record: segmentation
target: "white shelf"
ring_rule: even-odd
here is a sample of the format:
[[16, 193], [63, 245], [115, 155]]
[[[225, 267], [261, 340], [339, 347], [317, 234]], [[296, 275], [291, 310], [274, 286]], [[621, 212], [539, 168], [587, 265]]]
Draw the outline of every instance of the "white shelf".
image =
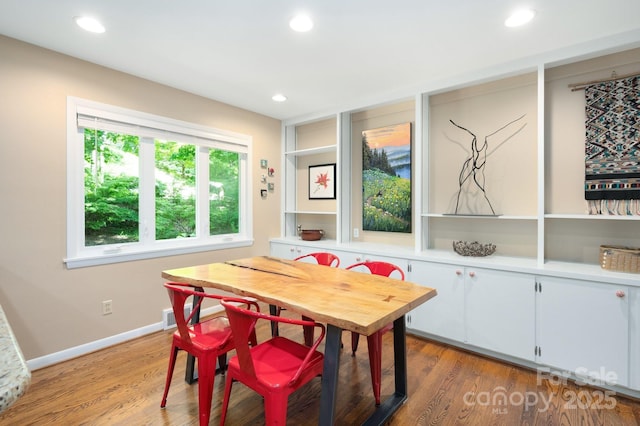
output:
[[640, 220], [640, 216], [636, 215], [598, 215], [576, 214], [546, 214], [543, 216], [547, 219], [565, 219], [592, 220], [611, 220], [632, 221], [636, 221]]
[[298, 150], [284, 152], [286, 156], [295, 156], [297, 157], [302, 156], [313, 155], [331, 152], [335, 152], [337, 149], [337, 145], [328, 145], [330, 146], [325, 146], [313, 148]]
[[422, 217], [444, 218], [461, 219], [479, 219], [502, 220], [537, 220], [537, 217], [534, 215], [507, 215], [487, 216], [483, 215], [449, 214], [431, 213], [422, 214]]

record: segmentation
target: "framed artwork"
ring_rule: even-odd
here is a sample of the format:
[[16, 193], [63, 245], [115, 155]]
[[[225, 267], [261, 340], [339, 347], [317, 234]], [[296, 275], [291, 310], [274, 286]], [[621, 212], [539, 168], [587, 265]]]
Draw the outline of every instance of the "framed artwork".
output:
[[363, 230], [392, 232], [411, 233], [412, 229], [411, 170], [411, 122], [369, 130], [362, 131], [362, 143], [363, 157], [362, 172], [363, 194]]
[[309, 173], [309, 199], [336, 199], [336, 166], [335, 162], [330, 164], [314, 165], [308, 167]]

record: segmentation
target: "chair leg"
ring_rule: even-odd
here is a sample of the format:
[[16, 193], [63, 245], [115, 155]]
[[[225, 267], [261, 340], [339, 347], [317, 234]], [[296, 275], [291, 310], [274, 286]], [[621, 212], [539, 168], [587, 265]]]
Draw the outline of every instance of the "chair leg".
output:
[[224, 426], [229, 402], [230, 395], [232, 387], [233, 381], [233, 377], [228, 374], [226, 378], [223, 402], [221, 409], [220, 422], [220, 426]]
[[264, 397], [264, 401], [265, 419], [265, 423], [267, 426], [286, 425], [288, 402], [288, 395], [278, 394], [272, 394]]
[[377, 332], [367, 337], [369, 357], [372, 384], [376, 407], [380, 405], [381, 381], [381, 368], [382, 332]]
[[165, 408], [168, 393], [170, 386], [175, 365], [176, 361], [177, 354], [180, 349], [174, 345], [172, 345], [166, 379], [164, 392], [161, 403], [161, 408]]
[[[280, 336], [279, 335], [278, 323], [275, 321], [271, 321], [271, 331], [272, 337]], [[281, 310], [281, 308], [276, 306], [277, 305], [269, 305], [270, 315], [280, 316]]]
[[220, 371], [221, 374], [224, 375], [227, 365], [227, 354], [226, 352], [218, 356], [218, 363]]
[[357, 333], [352, 332], [351, 335], [352, 352], [352, 356], [355, 356], [356, 351], [357, 351], [359, 340], [359, 334]]
[[251, 347], [253, 347], [257, 346], [257, 338], [255, 330], [255, 327], [251, 332], [249, 336], [249, 343]]
[[213, 388], [215, 376], [215, 361], [216, 357], [199, 357], [197, 361], [198, 369], [198, 384], [199, 406], [199, 421], [200, 426], [208, 426], [212, 401]]

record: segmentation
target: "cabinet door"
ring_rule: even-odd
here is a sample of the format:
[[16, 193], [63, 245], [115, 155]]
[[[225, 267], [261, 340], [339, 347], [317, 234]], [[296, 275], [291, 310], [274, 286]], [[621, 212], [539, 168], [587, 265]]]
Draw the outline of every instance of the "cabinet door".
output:
[[407, 328], [462, 342], [464, 338], [464, 279], [462, 274], [456, 275], [457, 268], [444, 264], [421, 262], [411, 262], [411, 269], [407, 279], [412, 282], [436, 289], [437, 295], [423, 304], [414, 309], [407, 317]]
[[[630, 316], [629, 321], [630, 340], [629, 359], [632, 360], [640, 360], [640, 288], [629, 288], [629, 312]], [[630, 375], [629, 386], [633, 389], [640, 390], [640, 362], [630, 362]]]
[[629, 323], [629, 315], [628, 288], [585, 281], [544, 277], [538, 279], [542, 289], [538, 291], [538, 339], [540, 350], [538, 362], [583, 376], [587, 374], [612, 383], [612, 375], [617, 376], [617, 384], [628, 385]]
[[467, 268], [462, 272], [465, 276], [465, 318], [466, 342], [479, 347], [527, 360], [533, 360], [535, 356], [535, 278], [529, 275], [502, 271], [472, 268]]
[[307, 247], [303, 247], [292, 244], [283, 243], [275, 242], [270, 242], [270, 255], [286, 259], [294, 259], [304, 254], [310, 253], [314, 251], [319, 251]]
[[345, 268], [350, 265], [364, 260], [364, 255], [360, 253], [355, 252], [337, 251], [331, 251], [335, 254], [340, 258], [340, 268]]
[[295, 246], [289, 244], [270, 242], [270, 255], [276, 257], [284, 258], [286, 259], [290, 259], [294, 258]]

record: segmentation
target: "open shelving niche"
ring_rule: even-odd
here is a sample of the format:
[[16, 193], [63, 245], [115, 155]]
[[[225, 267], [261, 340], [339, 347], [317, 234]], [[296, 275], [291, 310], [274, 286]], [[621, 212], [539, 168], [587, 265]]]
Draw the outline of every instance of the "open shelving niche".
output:
[[[459, 83], [417, 94], [412, 98], [339, 113], [333, 116], [283, 124], [284, 187], [282, 239], [297, 244], [297, 226], [326, 229], [326, 243], [334, 242], [337, 249], [386, 254], [391, 252], [404, 258], [496, 268], [532, 273], [637, 284], [637, 275], [602, 270], [599, 265], [599, 245], [604, 244], [635, 246], [640, 239], [640, 216], [588, 215], [584, 198], [584, 93], [570, 91], [567, 84], [608, 77], [614, 71], [620, 75], [640, 71], [640, 49], [635, 45], [626, 49], [615, 48], [606, 53], [585, 55], [520, 68], [480, 82]], [[352, 232], [361, 222], [361, 199], [358, 164], [361, 160], [360, 130], [398, 123], [410, 120], [413, 125], [412, 150], [413, 232], [407, 236], [360, 231], [357, 239]], [[524, 129], [501, 142], [488, 158], [486, 169], [487, 188], [499, 216], [453, 215], [452, 201], [457, 190], [457, 178], [471, 137], [448, 123], [449, 118], [473, 131], [481, 144], [484, 137], [523, 113]], [[305, 200], [307, 165], [337, 162], [337, 199], [324, 202]], [[452, 252], [452, 241], [461, 239], [496, 243], [497, 253], [487, 258], [465, 258]]]
[[336, 240], [336, 222], [338, 193], [335, 200], [311, 200], [307, 198], [309, 185], [308, 166], [322, 164], [337, 163], [337, 149], [336, 120], [332, 118], [283, 128], [284, 182], [283, 213], [283, 221], [282, 228], [284, 237], [296, 239], [298, 234], [298, 226], [302, 229], [324, 229], [326, 239]]

